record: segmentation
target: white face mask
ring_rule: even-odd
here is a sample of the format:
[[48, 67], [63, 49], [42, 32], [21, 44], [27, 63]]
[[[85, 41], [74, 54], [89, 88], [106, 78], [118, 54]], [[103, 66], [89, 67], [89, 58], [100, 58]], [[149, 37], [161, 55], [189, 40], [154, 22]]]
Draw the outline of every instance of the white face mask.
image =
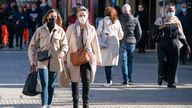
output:
[[81, 24], [85, 24], [87, 20], [87, 18], [85, 17], [79, 17], [78, 19]]
[[166, 14], [170, 17], [171, 17], [175, 16], [175, 12], [169, 12]]

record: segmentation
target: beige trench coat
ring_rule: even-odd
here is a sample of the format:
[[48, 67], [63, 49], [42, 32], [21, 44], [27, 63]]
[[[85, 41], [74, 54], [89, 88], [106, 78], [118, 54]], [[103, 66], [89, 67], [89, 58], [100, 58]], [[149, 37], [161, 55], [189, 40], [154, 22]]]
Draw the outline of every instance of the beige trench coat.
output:
[[[117, 66], [118, 65], [119, 57], [119, 40], [121, 40], [122, 39], [124, 34], [122, 30], [121, 24], [120, 24], [119, 20], [116, 20], [114, 24], [113, 25], [109, 17], [107, 16], [105, 17], [104, 18], [104, 30], [106, 30], [109, 34], [108, 38], [107, 36], [108, 42], [108, 46], [109, 44], [108, 48], [101, 49], [102, 60], [102, 64], [99, 66], [115, 66], [113, 65]], [[99, 21], [99, 26], [98, 24], [97, 32], [98, 36], [99, 36], [103, 28], [103, 19]]]
[[[70, 57], [70, 53], [72, 52], [76, 52], [78, 50], [76, 37], [75, 32], [75, 24], [73, 24], [69, 26], [66, 32], [66, 34], [68, 42], [69, 47], [69, 51], [67, 55], [67, 65], [69, 69], [70, 77], [70, 78], [72, 82], [79, 82], [81, 81], [80, 72], [80, 66], [74, 66], [71, 62]], [[90, 25], [89, 32], [88, 34], [92, 34], [88, 36], [87, 37], [86, 35], [87, 39], [85, 39], [87, 43], [87, 46], [90, 52], [91, 58], [92, 59], [90, 63], [89, 63], [91, 67], [90, 82], [91, 83], [95, 82], [94, 81], [94, 77], [95, 78], [97, 62], [101, 62], [101, 58], [100, 49], [98, 42], [98, 40], [95, 28], [94, 27]], [[85, 38], [84, 36], [83, 38]]]
[[[45, 24], [38, 28], [37, 29], [33, 36], [29, 45], [28, 51], [28, 55], [30, 63], [31, 64], [36, 64], [38, 69], [47, 69], [48, 64], [48, 60], [42, 62], [38, 61], [37, 60], [37, 54], [39, 51], [43, 51], [46, 50], [51, 49], [52, 57], [50, 63], [50, 71], [53, 72], [59, 72], [63, 71], [63, 59], [66, 54], [68, 50], [68, 45], [66, 36], [64, 30], [60, 26], [56, 25], [55, 26], [51, 32], [50, 34], [47, 24]], [[51, 43], [50, 44], [51, 36], [53, 35]], [[61, 58], [57, 57], [60, 55], [63, 57]]]

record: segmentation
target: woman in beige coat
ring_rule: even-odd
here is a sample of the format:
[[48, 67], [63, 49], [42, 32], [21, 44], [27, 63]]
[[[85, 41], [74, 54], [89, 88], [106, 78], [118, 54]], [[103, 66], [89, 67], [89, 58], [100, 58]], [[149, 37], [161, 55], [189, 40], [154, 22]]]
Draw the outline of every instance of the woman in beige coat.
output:
[[[42, 104], [43, 108], [49, 108], [52, 101], [52, 98], [54, 90], [54, 82], [56, 77], [56, 73], [59, 72], [61, 72], [63, 69], [63, 64], [61, 63], [64, 63], [62, 59], [63, 59], [66, 54], [68, 50], [68, 48], [67, 39], [64, 31], [62, 27], [62, 20], [60, 16], [55, 9], [50, 9], [46, 14], [43, 19], [43, 24], [41, 27], [37, 28], [36, 32], [35, 32], [29, 45], [28, 54], [29, 59], [30, 63], [32, 69], [35, 70], [36, 68], [37, 67], [39, 71], [40, 79], [42, 87], [42, 92], [41, 96]], [[37, 58], [38, 51], [39, 52], [45, 51], [46, 50], [50, 50], [51, 52], [52, 57], [50, 59], [42, 61], [38, 61]]]
[[[92, 25], [89, 24], [88, 17], [88, 10], [84, 7], [83, 6], [79, 8], [77, 14], [77, 19], [75, 23], [69, 26], [66, 32], [66, 34], [69, 46], [69, 51], [67, 55], [67, 65], [69, 69], [70, 76], [72, 83], [72, 90], [73, 104], [73, 108], [78, 108], [79, 96], [79, 82], [82, 81], [82, 87], [83, 97], [82, 95], [83, 101], [83, 108], [88, 108], [89, 106], [88, 102], [89, 100], [89, 95], [90, 83], [93, 83], [95, 75], [96, 69], [96, 65], [101, 62], [100, 48], [99, 47], [97, 36], [95, 29]], [[91, 58], [91, 60], [88, 64], [88, 62], [79, 66], [75, 66], [71, 63], [70, 54], [79, 50], [83, 48], [86, 48], [88, 51]]]
[[102, 30], [104, 29], [108, 34], [107, 33], [108, 47], [106, 48], [102, 48], [101, 51], [102, 58], [102, 62], [101, 66], [105, 66], [105, 70], [107, 82], [108, 83], [103, 86], [110, 87], [112, 84], [112, 70], [113, 66], [117, 66], [118, 65], [119, 57], [119, 39], [120, 41], [123, 37], [123, 33], [120, 22], [119, 21], [117, 18], [117, 14], [116, 10], [112, 7], [107, 7], [105, 11], [105, 15], [106, 15], [103, 19], [99, 21], [99, 25], [97, 31], [98, 36], [100, 36]]

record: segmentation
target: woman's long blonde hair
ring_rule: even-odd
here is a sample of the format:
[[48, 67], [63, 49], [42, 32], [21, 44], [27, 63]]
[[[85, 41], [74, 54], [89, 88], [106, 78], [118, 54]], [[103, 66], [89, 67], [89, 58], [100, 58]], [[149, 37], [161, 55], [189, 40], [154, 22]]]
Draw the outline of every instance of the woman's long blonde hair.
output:
[[63, 23], [63, 22], [60, 14], [54, 9], [50, 9], [44, 16], [42, 20], [43, 25], [44, 24], [48, 22], [48, 17], [50, 13], [55, 12], [57, 15], [57, 19], [56, 24], [60, 26], [61, 28]]

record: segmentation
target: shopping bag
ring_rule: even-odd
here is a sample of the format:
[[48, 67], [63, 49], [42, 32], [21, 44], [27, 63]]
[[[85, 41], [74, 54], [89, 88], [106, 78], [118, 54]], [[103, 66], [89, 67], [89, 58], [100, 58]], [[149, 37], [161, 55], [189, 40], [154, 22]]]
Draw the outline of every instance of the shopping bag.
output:
[[107, 32], [104, 30], [102, 30], [99, 37], [98, 36], [100, 48], [107, 48], [108, 46]]
[[108, 46], [108, 42], [107, 35], [109, 34], [105, 29], [105, 22], [103, 18], [102, 30], [99, 36], [98, 37], [100, 48], [107, 48]]
[[65, 65], [64, 63], [64, 68], [62, 72], [58, 72], [58, 82], [60, 87], [65, 87], [69, 86], [70, 80], [69, 74], [69, 70], [66, 63]]
[[22, 93], [25, 95], [30, 96], [35, 96], [41, 93], [42, 91], [42, 89], [40, 81], [38, 79], [38, 72], [31, 72], [28, 76], [25, 83]]

